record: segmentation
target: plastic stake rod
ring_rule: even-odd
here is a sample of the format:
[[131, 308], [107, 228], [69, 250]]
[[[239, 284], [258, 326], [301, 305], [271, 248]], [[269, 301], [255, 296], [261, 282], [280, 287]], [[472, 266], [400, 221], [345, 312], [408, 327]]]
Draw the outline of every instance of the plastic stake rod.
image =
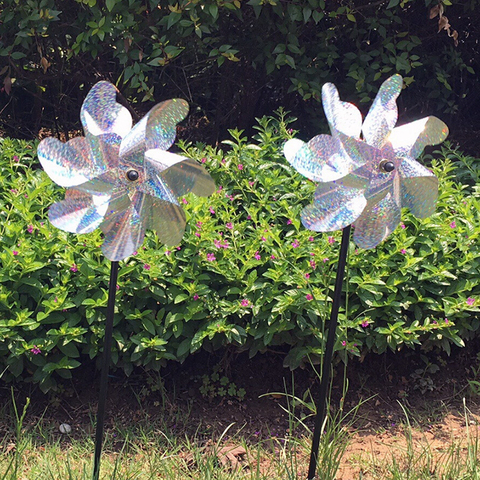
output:
[[326, 416], [326, 405], [328, 388], [330, 377], [331, 366], [336, 337], [336, 332], [338, 320], [338, 314], [340, 303], [349, 243], [351, 226], [348, 226], [343, 229], [334, 290], [333, 300], [329, 324], [329, 328], [322, 369], [321, 381], [317, 403], [317, 411], [315, 420], [314, 429], [308, 474], [307, 480], [314, 480], [317, 467], [317, 460], [322, 429]]
[[111, 351], [113, 328], [114, 313], [116, 289], [118, 276], [118, 261], [112, 261], [111, 266], [108, 297], [106, 320], [104, 338], [103, 355], [97, 416], [94, 459], [93, 480], [98, 480], [100, 471], [100, 460], [102, 448], [104, 427], [106, 399], [107, 399], [109, 366], [111, 358]]

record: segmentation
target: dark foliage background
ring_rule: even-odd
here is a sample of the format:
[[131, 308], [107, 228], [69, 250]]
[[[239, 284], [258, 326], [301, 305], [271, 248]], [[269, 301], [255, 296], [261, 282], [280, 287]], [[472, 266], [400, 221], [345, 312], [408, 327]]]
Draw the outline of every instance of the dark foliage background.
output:
[[3, 87], [0, 97], [1, 127], [8, 136], [28, 138], [38, 135], [42, 128], [61, 136], [80, 128], [78, 111], [88, 89], [98, 80], [107, 79], [116, 84], [138, 114], [143, 114], [153, 103], [174, 96], [183, 97], [190, 102], [192, 110], [182, 133], [183, 138], [213, 142], [226, 138], [226, 128], [251, 128], [255, 119], [282, 106], [299, 118], [297, 126], [306, 137], [325, 130], [320, 98], [323, 82], [334, 81], [345, 99], [357, 102], [365, 111], [382, 81], [395, 72], [402, 74], [408, 87], [400, 98], [401, 122], [426, 113], [441, 116], [450, 126], [454, 136], [468, 150], [472, 136], [462, 132], [475, 130], [475, 116], [480, 105], [477, 75], [479, 60], [479, 0], [387, 0], [383, 1], [267, 0], [127, 0], [5, 0], [0, 2], [0, 77]]

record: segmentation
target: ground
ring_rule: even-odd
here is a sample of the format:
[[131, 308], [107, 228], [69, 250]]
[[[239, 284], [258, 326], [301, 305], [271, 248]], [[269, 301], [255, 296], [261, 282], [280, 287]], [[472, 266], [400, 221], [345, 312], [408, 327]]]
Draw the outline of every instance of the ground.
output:
[[[348, 444], [336, 478], [342, 480], [377, 478], [374, 470], [395, 453], [407, 452], [409, 447], [429, 452], [430, 469], [438, 468], [445, 456], [451, 454], [452, 439], [464, 439], [478, 430], [480, 413], [476, 374], [480, 365], [477, 353], [480, 342], [472, 341], [463, 349], [456, 349], [450, 354], [406, 351], [368, 356], [363, 363], [352, 359], [347, 368], [348, 391], [343, 397], [344, 364], [335, 365], [330, 411], [335, 413], [342, 403], [345, 412], [359, 406], [355, 416], [344, 423]], [[206, 444], [222, 436], [222, 444], [232, 449], [240, 436], [253, 445], [260, 440], [274, 439], [283, 443], [290, 435], [310, 437], [305, 430], [296, 426], [288, 412], [293, 396], [310, 403], [310, 391], [314, 396], [318, 391], [318, 378], [311, 366], [292, 372], [282, 366], [284, 353], [272, 352], [249, 359], [247, 355], [230, 353], [210, 354], [204, 352], [193, 356], [183, 364], [171, 364], [161, 374], [139, 371], [127, 379], [118, 372], [112, 372], [107, 407], [106, 429], [115, 437], [115, 432], [143, 422], [160, 422], [170, 431], [182, 437], [189, 435]], [[44, 395], [35, 387], [14, 389], [19, 405], [28, 394], [32, 399], [25, 424], [35, 425], [41, 417], [44, 425], [49, 425], [54, 435], [67, 441], [58, 430], [62, 423], [70, 424], [73, 435], [93, 434], [93, 422], [98, 394], [99, 375], [89, 364], [72, 381], [64, 383], [57, 392]], [[242, 447], [238, 444], [239, 450], [228, 453], [231, 462], [242, 460]], [[3, 403], [7, 403], [11, 394], [9, 385], [3, 385], [1, 392]], [[11, 431], [11, 421], [5, 416], [1, 428], [7, 437]], [[295, 409], [295, 418], [309, 415], [309, 407]], [[311, 416], [305, 422], [309, 428], [314, 424]], [[410, 423], [412, 430], [405, 429]]]

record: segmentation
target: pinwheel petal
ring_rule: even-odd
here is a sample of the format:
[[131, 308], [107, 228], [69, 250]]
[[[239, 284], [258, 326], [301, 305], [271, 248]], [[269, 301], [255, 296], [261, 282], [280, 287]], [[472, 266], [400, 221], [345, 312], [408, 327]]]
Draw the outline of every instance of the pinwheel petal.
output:
[[104, 173], [109, 169], [115, 167], [118, 162], [118, 154], [120, 139], [117, 135], [112, 133], [93, 137], [90, 142], [84, 137], [77, 137], [65, 143], [61, 142], [55, 138], [51, 137], [46, 138], [40, 143], [37, 151], [40, 162], [46, 172], [54, 182], [64, 187], [78, 186]]
[[109, 216], [100, 226], [105, 235], [105, 239], [102, 248], [104, 254], [110, 261], [119, 261], [133, 254], [143, 242], [145, 234], [148, 214], [143, 211], [145, 206], [148, 206], [148, 197], [140, 192], [136, 192], [129, 207], [125, 210], [117, 212]]
[[397, 156], [409, 156], [416, 159], [423, 151], [426, 145], [435, 145], [444, 141], [448, 135], [448, 128], [445, 123], [435, 117], [427, 117], [393, 129], [388, 139], [394, 150]]
[[89, 92], [82, 105], [81, 112], [81, 121], [87, 136], [96, 136], [108, 133], [113, 133], [122, 138], [131, 130], [132, 124], [132, 118], [130, 112], [120, 104], [116, 102], [117, 88], [112, 84], [105, 81], [101, 81], [94, 85]]
[[152, 206], [152, 214], [149, 219], [148, 228], [155, 230], [160, 241], [167, 245], [177, 245], [181, 240], [185, 232], [186, 220], [185, 212], [180, 206], [164, 201], [157, 199], [153, 199]]
[[350, 103], [341, 101], [336, 87], [332, 83], [327, 83], [322, 88], [322, 102], [324, 110], [326, 116], [333, 136], [335, 136], [337, 131], [349, 136], [359, 139], [362, 126], [362, 117], [361, 113], [356, 106]]
[[53, 204], [49, 210], [49, 221], [56, 227], [67, 232], [78, 233], [89, 233], [95, 230], [103, 220], [108, 208], [110, 199], [110, 195], [95, 195], [79, 190], [73, 188], [66, 191], [66, 195], [64, 200]]
[[372, 249], [385, 239], [396, 227], [399, 223], [401, 218], [401, 210], [390, 192], [377, 203], [369, 203], [359, 218], [353, 223], [354, 229], [353, 239], [357, 246], [367, 249]]
[[349, 225], [357, 219], [365, 207], [367, 202], [364, 196], [365, 189], [368, 184], [368, 180], [360, 176], [353, 175], [349, 175], [344, 178], [335, 182], [320, 183], [316, 190], [313, 204], [304, 208], [301, 214], [301, 219], [304, 226], [308, 229], [316, 231], [326, 232], [341, 229]]
[[414, 160], [407, 157], [403, 159], [399, 168], [402, 179], [401, 184], [401, 195], [402, 207], [407, 207], [417, 218], [425, 218], [433, 214], [435, 210], [436, 201], [438, 196], [438, 180], [436, 176], [426, 168]]
[[389, 78], [382, 84], [370, 109], [365, 119], [362, 127], [363, 137], [368, 144], [377, 148], [381, 148], [384, 144], [395, 125], [398, 117], [398, 112], [396, 100], [402, 90], [403, 80], [401, 76], [397, 74]]
[[176, 134], [176, 124], [185, 118], [188, 113], [188, 106], [187, 102], [181, 99], [173, 99], [161, 103], [153, 107], [132, 129], [123, 140], [120, 149], [120, 156], [127, 161], [135, 163], [135, 161], [139, 162], [137, 167], [143, 167], [143, 154], [146, 150], [155, 149], [166, 150], [171, 147], [174, 142]]
[[351, 157], [346, 154], [339, 140], [329, 135], [320, 135], [313, 138], [307, 143], [294, 139], [287, 141], [284, 147], [284, 154], [288, 162], [301, 174], [313, 181], [320, 182], [328, 182], [336, 180], [350, 173], [354, 166]]

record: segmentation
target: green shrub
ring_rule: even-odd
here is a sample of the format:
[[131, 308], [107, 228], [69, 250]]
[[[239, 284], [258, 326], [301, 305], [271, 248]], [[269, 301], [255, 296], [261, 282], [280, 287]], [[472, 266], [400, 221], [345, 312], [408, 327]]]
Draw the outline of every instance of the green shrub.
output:
[[[217, 183], [218, 191], [209, 198], [184, 197], [183, 201], [189, 224], [182, 244], [175, 248], [162, 246], [150, 231], [142, 248], [120, 266], [115, 318], [113, 363], [128, 374], [137, 365], [158, 369], [169, 360], [181, 360], [202, 348], [210, 351], [230, 344], [254, 354], [279, 345], [291, 346], [284, 362], [293, 368], [322, 353], [324, 323], [329, 313], [341, 233], [319, 234], [308, 231], [299, 222], [300, 209], [310, 202], [315, 186], [295, 172], [281, 156], [282, 143], [293, 134], [280, 113], [280, 119], [261, 118], [254, 144], [249, 142], [240, 131], [233, 131], [225, 149], [181, 143], [178, 147], [205, 164]], [[102, 347], [110, 263], [100, 254], [101, 234], [70, 235], [52, 227], [46, 219], [48, 206], [63, 196], [61, 189], [54, 186], [39, 167], [32, 143], [3, 139], [0, 144], [1, 206], [0, 299], [0, 366], [4, 380], [23, 379], [39, 383], [44, 391], [55, 385], [56, 374], [67, 379], [86, 356], [96, 359]], [[421, 345], [427, 349], [436, 346], [449, 351], [451, 343], [460, 345], [478, 329], [480, 297], [479, 199], [477, 189], [467, 192], [455, 179], [451, 156], [460, 156], [447, 147], [432, 154], [431, 164], [440, 180], [441, 189], [437, 213], [422, 222], [405, 212], [402, 225], [382, 244], [373, 251], [358, 250], [350, 244], [348, 275], [348, 312], [341, 312], [339, 337], [336, 347], [341, 354], [359, 355]]]

